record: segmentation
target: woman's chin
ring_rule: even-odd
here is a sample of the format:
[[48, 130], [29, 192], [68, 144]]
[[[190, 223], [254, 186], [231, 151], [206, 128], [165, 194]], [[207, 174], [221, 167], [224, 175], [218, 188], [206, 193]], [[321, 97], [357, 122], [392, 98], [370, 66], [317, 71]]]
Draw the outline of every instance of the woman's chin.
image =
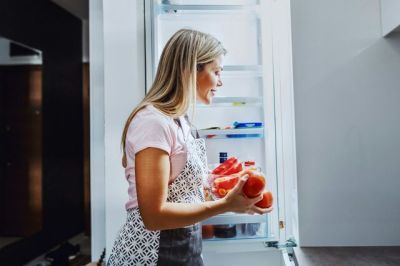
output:
[[210, 97], [206, 99], [197, 99], [197, 102], [201, 104], [208, 105], [210, 105], [212, 102], [212, 97]]

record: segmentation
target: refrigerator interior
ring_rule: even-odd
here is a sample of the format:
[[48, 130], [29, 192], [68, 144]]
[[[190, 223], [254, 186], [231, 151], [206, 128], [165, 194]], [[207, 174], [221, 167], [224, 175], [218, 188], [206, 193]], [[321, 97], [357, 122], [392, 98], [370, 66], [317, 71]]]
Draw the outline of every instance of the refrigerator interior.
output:
[[[147, 47], [152, 47], [151, 51], [146, 51], [148, 88], [154, 75], [162, 49], [169, 38], [178, 30], [182, 28], [188, 28], [202, 31], [211, 34], [221, 41], [228, 52], [224, 59], [223, 64], [224, 69], [221, 76], [223, 86], [219, 88], [212, 104], [208, 106], [197, 103], [194, 114], [190, 115], [201, 137], [205, 138], [210, 170], [219, 163], [220, 152], [227, 153], [228, 157], [235, 156], [242, 161], [255, 161], [257, 167], [266, 175], [266, 189], [274, 194], [274, 211], [265, 215], [252, 215], [228, 213], [214, 217], [203, 222], [203, 238], [205, 243], [234, 241], [234, 243], [253, 241], [259, 243], [279, 240], [279, 215], [277, 205], [277, 198], [278, 190], [277, 186], [274, 118], [273, 91], [266, 91], [265, 85], [266, 79], [263, 58], [267, 46], [262, 44], [262, 22], [260, 18], [260, 1], [241, 0], [221, 1], [204, 1], [184, 0], [168, 1], [155, 0], [146, 3], [147, 14], [151, 15], [147, 20], [147, 26], [151, 28], [151, 36], [147, 35]], [[239, 129], [234, 129], [233, 122], [263, 122], [263, 127]]]

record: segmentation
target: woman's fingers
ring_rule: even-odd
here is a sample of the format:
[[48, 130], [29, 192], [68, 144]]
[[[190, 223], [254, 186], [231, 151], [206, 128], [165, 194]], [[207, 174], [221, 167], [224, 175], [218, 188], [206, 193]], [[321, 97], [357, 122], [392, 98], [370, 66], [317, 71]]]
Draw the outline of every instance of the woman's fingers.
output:
[[262, 208], [255, 206], [253, 206], [252, 210], [254, 213], [263, 214], [271, 212], [273, 209], [273, 207], [267, 208]]
[[246, 175], [243, 175], [242, 178], [241, 176], [239, 181], [233, 189], [236, 192], [240, 191], [241, 194], [242, 189], [248, 178], [248, 177], [247, 173]]
[[250, 201], [251, 204], [255, 204], [263, 199], [263, 195], [261, 193], [260, 195], [254, 198], [251, 198]]
[[242, 213], [255, 214], [264, 214], [272, 211], [274, 208], [261, 208], [256, 206], [255, 204], [263, 199], [263, 195], [261, 194], [254, 198], [248, 198], [242, 191], [244, 185], [248, 178], [248, 174], [242, 176], [239, 181], [233, 189], [228, 193], [227, 197], [233, 206], [237, 206], [233, 208], [234, 212]]
[[251, 214], [252, 215], [256, 213], [251, 209], [247, 211], [247, 214]]

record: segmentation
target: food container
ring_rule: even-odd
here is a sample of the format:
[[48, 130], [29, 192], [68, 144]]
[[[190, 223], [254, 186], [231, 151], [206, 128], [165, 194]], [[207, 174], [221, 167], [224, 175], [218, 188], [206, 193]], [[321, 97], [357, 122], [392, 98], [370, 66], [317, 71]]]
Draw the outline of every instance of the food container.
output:
[[259, 230], [260, 228], [260, 223], [248, 223], [244, 224], [240, 224], [241, 230], [242, 235], [249, 236], [255, 236]]
[[218, 175], [210, 174], [208, 177], [208, 181], [209, 195], [210, 193], [212, 199], [214, 200], [219, 199], [225, 197], [228, 192], [235, 187], [235, 185], [239, 182], [240, 178], [240, 174], [226, 175]]
[[207, 224], [209, 225], [202, 225], [202, 238], [204, 239], [208, 239], [214, 237], [214, 225], [213, 225]]
[[214, 225], [214, 233], [215, 237], [222, 238], [231, 238], [236, 237], [237, 233], [236, 226], [236, 224], [222, 224], [218, 225]]

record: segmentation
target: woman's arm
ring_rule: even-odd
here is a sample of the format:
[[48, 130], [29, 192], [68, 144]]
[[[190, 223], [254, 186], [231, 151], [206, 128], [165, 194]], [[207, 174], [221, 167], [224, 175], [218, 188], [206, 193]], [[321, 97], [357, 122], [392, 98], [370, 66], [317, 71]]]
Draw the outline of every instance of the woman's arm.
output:
[[239, 183], [225, 198], [214, 201], [209, 201], [201, 203], [173, 203], [167, 202], [168, 186], [170, 171], [170, 163], [168, 154], [163, 150], [155, 148], [147, 148], [137, 153], [135, 157], [135, 165], [136, 185], [139, 207], [145, 227], [150, 230], [158, 230], [178, 228], [190, 225], [213, 216], [229, 211], [256, 213], [265, 213], [271, 210], [258, 208], [254, 204], [263, 198], [261, 197], [250, 199], [243, 196], [241, 191], [246, 179], [240, 181]]

